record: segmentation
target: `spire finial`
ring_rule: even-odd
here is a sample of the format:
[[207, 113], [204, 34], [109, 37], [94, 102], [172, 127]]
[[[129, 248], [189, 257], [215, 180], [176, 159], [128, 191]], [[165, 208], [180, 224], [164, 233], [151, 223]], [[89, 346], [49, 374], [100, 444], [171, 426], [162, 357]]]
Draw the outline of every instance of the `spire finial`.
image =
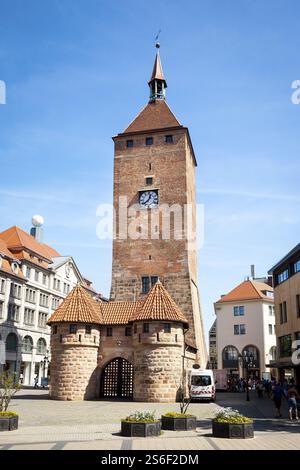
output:
[[155, 46], [158, 50], [160, 47], [159, 36], [161, 32], [161, 30], [159, 30], [155, 38]]

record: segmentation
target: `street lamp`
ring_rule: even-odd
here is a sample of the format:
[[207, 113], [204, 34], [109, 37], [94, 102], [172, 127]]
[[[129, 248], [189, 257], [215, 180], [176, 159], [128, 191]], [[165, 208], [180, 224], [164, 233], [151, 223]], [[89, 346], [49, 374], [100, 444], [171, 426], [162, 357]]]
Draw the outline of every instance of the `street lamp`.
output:
[[254, 361], [254, 357], [253, 353], [248, 351], [249, 350], [244, 350], [242, 355], [239, 355], [240, 360], [241, 359], [243, 367], [247, 372], [246, 381], [246, 401], [250, 401], [249, 388], [249, 371], [252, 367], [253, 369]]
[[47, 350], [43, 359], [43, 360], [40, 361], [40, 364], [43, 369], [43, 376], [42, 380], [43, 384], [43, 388], [45, 388], [45, 380], [46, 366], [49, 366], [50, 361], [49, 358], [49, 350]]

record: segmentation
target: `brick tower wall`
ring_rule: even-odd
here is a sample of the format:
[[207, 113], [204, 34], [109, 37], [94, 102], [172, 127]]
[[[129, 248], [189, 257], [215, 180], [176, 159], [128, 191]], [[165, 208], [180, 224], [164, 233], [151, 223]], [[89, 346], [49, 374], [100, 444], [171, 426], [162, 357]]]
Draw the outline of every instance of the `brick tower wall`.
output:
[[57, 334], [51, 334], [51, 366], [50, 389], [50, 398], [60, 400], [80, 400], [96, 398], [98, 378], [96, 373], [98, 352], [100, 337], [99, 327], [93, 326], [90, 336], [85, 334], [85, 325], [78, 325], [76, 334], [69, 334], [69, 323], [57, 324]]
[[171, 333], [164, 333], [162, 322], [157, 322], [151, 321], [149, 324], [149, 333], [143, 333], [143, 323], [136, 323], [137, 327], [133, 334], [134, 356], [134, 400], [145, 402], [172, 402], [176, 400], [182, 383], [182, 377], [183, 369], [182, 365], [183, 347], [183, 331], [182, 324], [176, 323], [171, 323]]

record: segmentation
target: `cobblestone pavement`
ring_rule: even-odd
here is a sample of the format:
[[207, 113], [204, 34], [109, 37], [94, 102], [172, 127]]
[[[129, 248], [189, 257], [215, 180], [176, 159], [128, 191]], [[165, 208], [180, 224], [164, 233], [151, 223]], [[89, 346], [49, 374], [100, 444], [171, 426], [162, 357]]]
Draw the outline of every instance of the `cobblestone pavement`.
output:
[[[164, 431], [160, 437], [143, 439], [139, 438], [125, 438], [119, 435], [120, 427], [120, 419], [137, 410], [155, 410], [158, 418], [164, 411], [179, 411], [178, 403], [167, 404], [101, 401], [67, 402], [49, 400], [47, 390], [21, 390], [12, 401], [10, 409], [19, 413], [19, 430], [0, 433], [0, 450], [58, 449], [123, 450], [190, 450], [247, 449], [251, 450], [266, 449], [300, 449], [300, 425], [295, 422], [291, 423], [287, 419], [287, 405], [283, 405], [283, 419], [275, 419], [273, 401], [266, 399], [258, 400], [253, 391], [250, 402], [246, 402], [244, 394], [223, 393], [218, 395], [216, 403], [194, 403], [190, 405], [189, 411], [197, 416], [198, 426], [196, 431], [184, 432]], [[255, 438], [248, 440], [234, 440], [213, 438], [211, 434], [211, 419], [219, 406], [232, 406], [248, 416], [254, 418], [255, 424]]]

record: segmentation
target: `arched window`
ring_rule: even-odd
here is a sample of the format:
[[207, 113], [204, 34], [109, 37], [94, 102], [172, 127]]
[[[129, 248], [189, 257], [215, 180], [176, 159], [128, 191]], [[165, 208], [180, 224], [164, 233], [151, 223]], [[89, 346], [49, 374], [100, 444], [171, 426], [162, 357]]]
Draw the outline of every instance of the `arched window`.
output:
[[31, 353], [33, 348], [33, 341], [31, 337], [29, 336], [25, 336], [23, 340], [22, 348], [22, 352], [27, 353]]
[[229, 345], [223, 349], [222, 357], [223, 361], [223, 368], [227, 368], [238, 369], [238, 351], [236, 347]]
[[15, 352], [17, 351], [18, 343], [18, 339], [16, 334], [14, 333], [9, 333], [6, 339], [6, 351], [9, 352]]
[[248, 357], [251, 357], [251, 367], [249, 368], [253, 368], [255, 369], [260, 367], [260, 360], [259, 351], [257, 347], [253, 345], [248, 345], [243, 349], [242, 354], [244, 357], [245, 352], [247, 353]]
[[37, 342], [37, 354], [46, 354], [46, 342], [44, 338], [40, 338]]

